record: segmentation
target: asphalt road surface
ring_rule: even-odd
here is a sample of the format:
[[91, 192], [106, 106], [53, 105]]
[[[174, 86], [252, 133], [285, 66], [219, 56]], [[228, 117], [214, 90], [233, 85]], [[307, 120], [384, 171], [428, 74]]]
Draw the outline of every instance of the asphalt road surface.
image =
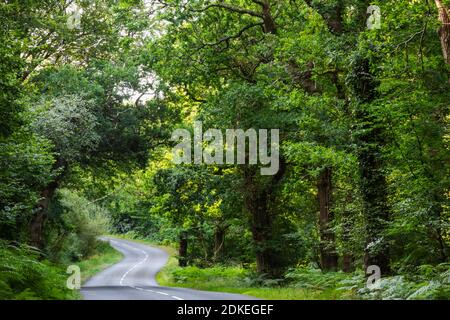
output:
[[248, 300], [257, 299], [252, 297], [243, 295], [217, 292], [211, 292], [182, 288], [164, 287], [157, 284], [155, 277], [157, 273], [166, 263], [168, 259], [168, 255], [164, 250], [154, 247], [126, 240], [111, 238], [104, 238], [104, 240], [109, 241], [112, 246], [123, 254], [124, 258], [118, 263], [113, 265], [89, 279], [81, 289], [81, 293], [85, 300]]

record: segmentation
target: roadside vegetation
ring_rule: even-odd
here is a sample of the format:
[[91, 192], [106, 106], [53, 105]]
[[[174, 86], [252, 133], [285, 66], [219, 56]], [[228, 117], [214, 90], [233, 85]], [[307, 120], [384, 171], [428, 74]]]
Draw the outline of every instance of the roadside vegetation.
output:
[[0, 299], [19, 300], [28, 300], [47, 299], [51, 300], [56, 299], [78, 299], [80, 295], [75, 291], [69, 290], [66, 286], [67, 276], [65, 268], [62, 265], [58, 265], [47, 260], [39, 259], [40, 252], [27, 246], [21, 245], [13, 245], [2, 242], [0, 244]]
[[325, 272], [310, 267], [296, 268], [290, 270], [279, 279], [268, 280], [260, 277], [253, 271], [239, 267], [221, 267], [201, 268], [193, 266], [182, 268], [176, 265], [174, 259], [158, 275], [157, 279], [161, 285], [179, 287], [192, 288], [201, 290], [238, 293], [265, 299], [312, 300], [371, 299], [447, 299], [450, 293], [448, 265], [442, 265], [430, 273], [423, 269], [412, 277], [405, 275], [400, 275], [393, 277], [387, 277], [381, 280], [379, 289], [370, 290], [366, 288], [366, 277], [362, 271], [350, 273], [336, 272]]
[[329, 272], [325, 273], [320, 270], [308, 267], [291, 269], [280, 279], [267, 280], [259, 277], [256, 273], [240, 267], [223, 267], [201, 268], [193, 266], [184, 268], [178, 267], [173, 261], [161, 271], [157, 278], [161, 285], [179, 287], [192, 288], [201, 290], [238, 293], [265, 299], [319, 300], [364, 299], [446, 299], [450, 293], [448, 265], [443, 265], [431, 274], [425, 271], [419, 272], [413, 277], [403, 276], [387, 277], [381, 280], [379, 289], [370, 290], [366, 289], [366, 277], [362, 271], [354, 272], [350, 274], [341, 272]]
[[81, 272], [81, 279], [82, 285], [93, 276], [101, 271], [118, 262], [124, 258], [122, 254], [116, 250], [106, 242], [100, 242], [96, 250], [96, 253], [92, 255], [88, 258], [81, 261], [77, 264], [80, 268]]
[[[66, 272], [68, 260], [64, 264], [60, 261], [50, 261], [42, 257], [42, 253], [34, 248], [25, 245], [9, 244], [2, 242], [0, 244], [0, 299], [17, 300], [73, 300], [81, 299], [81, 296], [77, 290], [69, 290], [66, 285], [69, 276]], [[94, 253], [80, 260], [73, 261], [72, 263], [80, 267], [82, 284], [86, 282], [90, 277], [122, 259], [122, 255], [107, 243], [100, 241], [96, 245]]]
[[103, 209], [91, 203], [82, 197], [66, 189], [61, 189], [57, 195], [58, 201], [52, 209], [53, 214], [58, 213], [58, 221], [50, 221], [54, 225], [46, 234], [47, 247], [42, 250], [28, 245], [15, 242], [0, 241], [0, 299], [30, 299], [34, 300], [61, 299], [81, 299], [77, 290], [69, 290], [66, 285], [69, 276], [66, 272], [68, 266], [73, 264], [80, 267], [83, 282], [96, 273], [110, 265], [120, 261], [122, 255], [111, 247], [108, 243], [98, 240], [99, 236], [107, 232], [109, 223]]
[[195, 266], [179, 267], [176, 249], [171, 246], [159, 245], [154, 241], [140, 237], [134, 233], [112, 235], [118, 238], [136, 241], [145, 244], [159, 247], [165, 250], [169, 255], [168, 263], [157, 275], [157, 282], [163, 286], [190, 288], [201, 290], [244, 294], [262, 299], [285, 300], [314, 300], [389, 299], [446, 299], [450, 294], [450, 285], [448, 281], [450, 275], [448, 264], [443, 264], [436, 267], [430, 266], [423, 266], [412, 275], [406, 274], [382, 278], [378, 289], [372, 290], [367, 289], [367, 280], [362, 270], [351, 273], [337, 272], [324, 272], [320, 269], [309, 266], [300, 266], [290, 269], [279, 279], [267, 279], [258, 275], [254, 268], [245, 268], [241, 266], [218, 266], [206, 268], [200, 268]]

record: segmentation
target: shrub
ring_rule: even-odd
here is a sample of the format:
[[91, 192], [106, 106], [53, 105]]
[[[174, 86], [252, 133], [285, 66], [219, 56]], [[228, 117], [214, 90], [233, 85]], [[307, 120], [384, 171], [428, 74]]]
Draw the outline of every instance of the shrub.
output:
[[249, 271], [239, 267], [222, 267], [220, 266], [202, 269], [194, 266], [190, 266], [182, 268], [178, 267], [171, 271], [174, 280], [178, 283], [197, 283], [204, 282], [206, 283], [211, 282], [218, 283], [222, 282], [227, 284], [229, 287], [236, 283], [236, 286], [239, 286], [249, 274]]
[[414, 300], [421, 299], [431, 300], [434, 299], [450, 299], [450, 264], [444, 263], [436, 266], [424, 265], [417, 268], [416, 273], [412, 274], [406, 274], [383, 278], [380, 281], [378, 288], [370, 290], [366, 288], [361, 288], [358, 292], [363, 298], [370, 299], [383, 299], [387, 300], [400, 299]]
[[48, 261], [38, 261], [39, 252], [27, 246], [21, 246], [9, 245], [4, 242], [0, 242], [0, 299], [6, 300], [39, 299], [75, 299], [77, 294], [70, 290], [66, 286], [67, 275], [62, 268], [48, 262]]
[[48, 236], [49, 242], [48, 251], [52, 256], [52, 260], [57, 261], [66, 262], [79, 261], [92, 255], [99, 244], [98, 237], [103, 234], [109, 232], [109, 220], [107, 210], [91, 202], [74, 192], [67, 189], [62, 189], [58, 191], [57, 208], [53, 208], [53, 220], [55, 224], [59, 225], [59, 228], [48, 228], [53, 231]]
[[315, 289], [320, 290], [333, 288], [337, 288], [341, 282], [349, 278], [348, 274], [341, 272], [323, 272], [319, 269], [312, 268], [308, 267], [302, 267], [289, 270], [285, 275], [286, 280], [292, 285], [296, 287], [308, 289]]
[[366, 279], [363, 271], [358, 271], [351, 274], [340, 272], [322, 272], [321, 270], [307, 267], [301, 268], [291, 269], [285, 276], [290, 285], [299, 288], [324, 291], [325, 290], [332, 290], [341, 292], [343, 297], [349, 298], [366, 299], [401, 300], [425, 299], [429, 300], [436, 299], [450, 299], [450, 270], [448, 262], [436, 266], [426, 265], [417, 268], [414, 273], [385, 277], [381, 278], [377, 287], [370, 289], [366, 286]]

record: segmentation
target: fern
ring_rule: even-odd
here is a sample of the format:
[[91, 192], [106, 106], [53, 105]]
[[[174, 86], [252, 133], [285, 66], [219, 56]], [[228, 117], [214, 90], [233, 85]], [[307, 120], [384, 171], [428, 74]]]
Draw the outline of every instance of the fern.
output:
[[0, 299], [16, 300], [21, 299], [33, 300], [40, 299], [72, 299], [76, 298], [76, 294], [66, 288], [66, 275], [63, 269], [48, 262], [44, 261], [39, 261], [37, 252], [31, 248], [26, 246], [13, 246], [0, 242]]

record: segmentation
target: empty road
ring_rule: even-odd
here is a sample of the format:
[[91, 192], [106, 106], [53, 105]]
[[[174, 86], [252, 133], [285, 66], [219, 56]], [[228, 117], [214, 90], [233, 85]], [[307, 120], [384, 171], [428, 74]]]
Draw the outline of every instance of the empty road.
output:
[[105, 238], [112, 246], [123, 254], [124, 258], [118, 263], [108, 268], [89, 279], [81, 289], [81, 293], [85, 300], [248, 300], [257, 299], [252, 297], [243, 295], [217, 292], [209, 292], [183, 288], [163, 287], [157, 284], [155, 277], [158, 272], [166, 263], [168, 259], [168, 255], [164, 250], [154, 247], [126, 240], [111, 238]]

